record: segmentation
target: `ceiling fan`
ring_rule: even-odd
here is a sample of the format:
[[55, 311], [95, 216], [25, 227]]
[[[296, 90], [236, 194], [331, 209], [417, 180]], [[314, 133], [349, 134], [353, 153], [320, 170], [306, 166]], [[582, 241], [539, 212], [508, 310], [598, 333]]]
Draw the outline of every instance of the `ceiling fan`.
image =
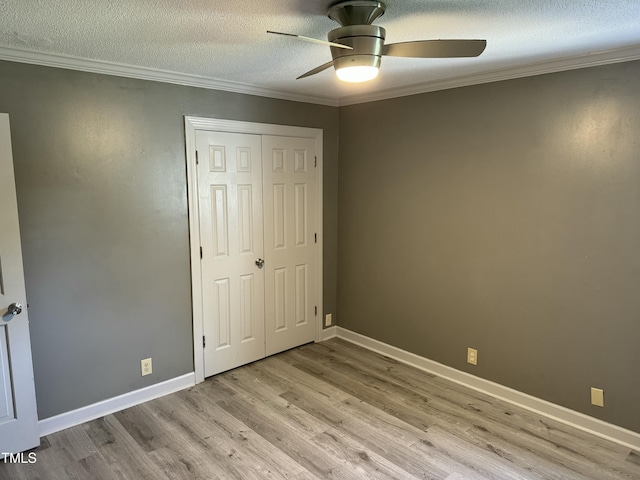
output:
[[292, 34], [270, 31], [266, 33], [290, 36], [303, 40], [331, 46], [332, 60], [305, 73], [296, 79], [301, 79], [318, 73], [333, 66], [339, 79], [349, 82], [361, 82], [371, 80], [377, 76], [382, 56], [422, 58], [439, 58], [478, 57], [486, 47], [486, 40], [461, 40], [457, 39], [413, 41], [389, 44], [384, 44], [386, 32], [384, 28], [371, 24], [385, 13], [386, 7], [383, 2], [372, 0], [350, 0], [339, 2], [329, 7], [327, 16], [342, 26], [328, 32], [328, 41]]

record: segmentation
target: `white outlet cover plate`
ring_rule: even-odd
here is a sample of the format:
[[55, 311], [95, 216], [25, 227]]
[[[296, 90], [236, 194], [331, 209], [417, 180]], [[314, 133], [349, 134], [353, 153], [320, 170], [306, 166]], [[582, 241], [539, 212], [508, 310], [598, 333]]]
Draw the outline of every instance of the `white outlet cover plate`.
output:
[[141, 360], [141, 375], [143, 376], [150, 375], [152, 372], [152, 358], [149, 358]]
[[477, 350], [472, 348], [468, 348], [467, 362], [473, 365], [477, 365]]
[[603, 389], [595, 388], [596, 387], [591, 387], [591, 404], [596, 406], [603, 407], [604, 407], [604, 394]]

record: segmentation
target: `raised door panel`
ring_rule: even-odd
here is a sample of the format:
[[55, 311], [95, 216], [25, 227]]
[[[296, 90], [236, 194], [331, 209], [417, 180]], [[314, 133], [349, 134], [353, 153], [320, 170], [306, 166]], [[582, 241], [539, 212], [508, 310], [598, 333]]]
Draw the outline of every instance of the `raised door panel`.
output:
[[[254, 274], [240, 276], [240, 317], [242, 332], [242, 343], [252, 341], [261, 336], [262, 332], [257, 332], [256, 312], [259, 306], [256, 304], [255, 275]], [[263, 325], [261, 324], [258, 326], [263, 330]]]
[[10, 421], [14, 418], [13, 400], [14, 396], [13, 387], [11, 380], [9, 360], [9, 351], [7, 331], [7, 325], [0, 325], [0, 385], [4, 386], [0, 390], [0, 424]]

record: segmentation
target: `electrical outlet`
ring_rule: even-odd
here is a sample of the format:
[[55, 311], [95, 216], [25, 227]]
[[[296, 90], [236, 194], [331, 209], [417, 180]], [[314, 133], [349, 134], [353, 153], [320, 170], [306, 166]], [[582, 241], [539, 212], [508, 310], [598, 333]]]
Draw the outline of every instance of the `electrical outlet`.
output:
[[468, 348], [467, 357], [467, 361], [468, 363], [473, 365], [477, 365], [478, 357], [478, 352], [477, 350], [472, 348]]
[[144, 376], [152, 374], [152, 358], [149, 358], [141, 360], [141, 375]]
[[329, 313], [325, 315], [325, 322], [324, 326], [327, 327], [331, 326], [332, 324], [332, 315], [333, 314]]
[[591, 387], [591, 404], [596, 406], [603, 407], [604, 407], [604, 394], [603, 389], [602, 389]]

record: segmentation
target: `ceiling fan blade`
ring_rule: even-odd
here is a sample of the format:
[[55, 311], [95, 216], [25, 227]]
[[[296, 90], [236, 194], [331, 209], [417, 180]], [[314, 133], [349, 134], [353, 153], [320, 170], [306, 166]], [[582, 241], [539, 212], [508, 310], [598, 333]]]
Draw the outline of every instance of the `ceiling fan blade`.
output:
[[267, 33], [272, 34], [291, 37], [297, 38], [301, 40], [313, 43], [341, 48], [351, 50], [353, 50], [353, 47], [346, 45], [341, 44], [313, 38], [300, 35], [280, 32], [272, 31], [267, 31]]
[[486, 40], [423, 40], [397, 43], [384, 45], [382, 53], [387, 56], [422, 58], [444, 58], [467, 57], [478, 57], [485, 49], [487, 44]]
[[333, 60], [332, 60], [328, 62], [311, 70], [296, 78], [297, 79], [295, 80], [304, 78], [318, 73], [324, 70], [333, 66]]

